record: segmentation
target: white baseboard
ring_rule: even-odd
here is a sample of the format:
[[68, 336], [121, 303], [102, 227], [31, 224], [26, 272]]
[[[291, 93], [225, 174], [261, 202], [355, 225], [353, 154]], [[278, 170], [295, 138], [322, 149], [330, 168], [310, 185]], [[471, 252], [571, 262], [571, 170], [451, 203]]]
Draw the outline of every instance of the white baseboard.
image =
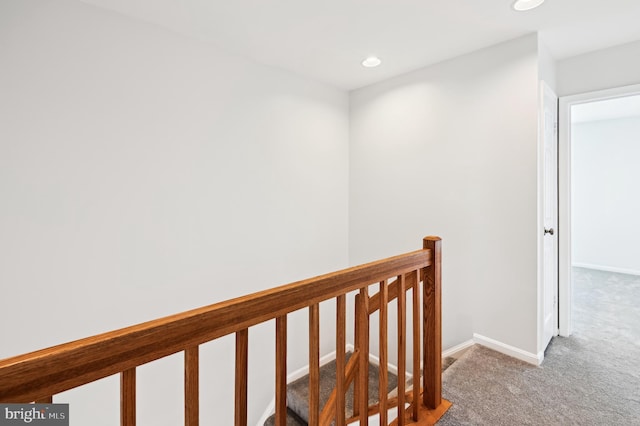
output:
[[537, 366], [541, 364], [544, 358], [544, 352], [537, 353], [537, 355], [512, 346], [487, 337], [474, 333], [473, 340], [476, 343], [494, 350], [501, 353]]
[[[369, 361], [373, 364], [379, 367], [380, 365], [380, 359], [376, 356], [370, 353], [369, 356]], [[388, 371], [393, 374], [397, 376], [398, 374], [398, 368], [395, 364], [388, 363]], [[405, 374], [406, 380], [412, 379], [413, 375], [408, 371], [406, 371]]]
[[640, 276], [640, 271], [632, 269], [621, 268], [602, 265], [593, 264], [577, 262], [573, 262], [571, 266], [577, 267], [604, 271], [632, 275]]
[[471, 339], [452, 347], [442, 352], [442, 358], [451, 357], [457, 358], [459, 354], [459, 353], [464, 351], [475, 344], [474, 340], [472, 339]]
[[[496, 351], [534, 365], [540, 365], [544, 357], [543, 351], [538, 356], [520, 349], [486, 337], [478, 334], [474, 333], [473, 338], [446, 350], [442, 352], [442, 358], [453, 356], [467, 349], [475, 344], [480, 344]], [[275, 399], [272, 399], [266, 410], [257, 422], [256, 426], [263, 426], [266, 421], [275, 411]], [[287, 383], [290, 383], [308, 374], [309, 367], [305, 366], [287, 375]], [[336, 355], [334, 351], [320, 358], [320, 365], [322, 366], [335, 359]], [[380, 362], [379, 358], [370, 353], [369, 358], [374, 365], [380, 366]], [[397, 376], [398, 370], [397, 365], [388, 364], [388, 370]], [[347, 351], [354, 351], [353, 344], [346, 344]], [[408, 371], [406, 376], [409, 380], [412, 376]]]
[[267, 419], [275, 412], [275, 399], [272, 399], [267, 408], [260, 418], [259, 419], [256, 424], [256, 426], [264, 426], [264, 423], [265, 425]]

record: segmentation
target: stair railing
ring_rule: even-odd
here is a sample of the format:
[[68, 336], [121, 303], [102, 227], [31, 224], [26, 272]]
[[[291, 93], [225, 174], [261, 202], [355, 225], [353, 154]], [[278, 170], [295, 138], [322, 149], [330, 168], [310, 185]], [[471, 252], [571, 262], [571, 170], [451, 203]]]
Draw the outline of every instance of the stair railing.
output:
[[[379, 424], [388, 425], [388, 410], [397, 408], [397, 417], [391, 425], [419, 424], [430, 425], [435, 423], [452, 404], [441, 397], [441, 242], [439, 237], [426, 237], [423, 241], [423, 249], [429, 252], [430, 263], [426, 266], [397, 276], [390, 284], [387, 279], [379, 281], [379, 292], [370, 296], [368, 286], [360, 288], [355, 298], [355, 350], [346, 369], [344, 384], [340, 389], [337, 385], [320, 415], [319, 426], [340, 425], [357, 421], [361, 424], [368, 424], [368, 415], [379, 414]], [[388, 382], [388, 304], [397, 299], [397, 337], [398, 381], [397, 396], [389, 399], [386, 391]], [[370, 316], [378, 311], [379, 349], [379, 402], [368, 407], [369, 343]], [[406, 332], [407, 307], [406, 294], [411, 290], [412, 315], [412, 366], [413, 388], [407, 392], [405, 379], [407, 373], [406, 358], [407, 352]], [[334, 415], [343, 406], [337, 395], [344, 392], [354, 381], [353, 416], [343, 422]], [[423, 368], [422, 382], [419, 381], [422, 362]], [[422, 316], [420, 300], [423, 296]], [[405, 410], [405, 404], [409, 404], [409, 408]]]
[[[386, 426], [386, 409], [395, 406], [399, 407], [398, 424], [433, 424], [451, 404], [441, 397], [441, 258], [440, 237], [426, 237], [420, 250], [305, 280], [106, 333], [11, 358], [0, 360], [0, 402], [15, 403], [51, 403], [55, 394], [116, 374], [120, 374], [121, 426], [136, 426], [136, 367], [181, 351], [184, 355], [185, 426], [199, 425], [199, 345], [234, 333], [236, 338], [235, 377], [235, 426], [247, 426], [248, 328], [275, 319], [276, 343], [276, 377], [275, 396], [276, 426], [286, 426], [287, 328], [287, 314], [302, 309], [309, 309], [309, 424], [315, 426], [333, 418], [338, 426], [357, 420], [363, 425], [368, 424], [368, 414], [379, 412]], [[399, 385], [397, 401], [387, 400], [385, 392], [380, 392], [381, 401], [372, 407], [368, 407], [369, 316], [379, 309], [380, 325], [380, 389], [386, 389], [387, 354], [386, 323], [388, 302], [398, 300], [398, 359]], [[319, 303], [336, 299], [336, 352], [337, 380], [334, 394], [322, 412], [319, 402], [319, 340], [320, 330]], [[409, 394], [411, 407], [405, 411], [406, 307], [406, 292], [412, 289], [413, 321], [413, 366], [414, 390]], [[346, 339], [346, 308], [347, 294], [358, 291], [356, 299], [356, 350], [349, 363], [345, 363]], [[355, 380], [354, 418], [345, 419], [345, 394], [350, 382]], [[368, 286], [379, 282], [380, 293], [369, 297]], [[422, 384], [418, 384], [420, 361], [424, 364]], [[420, 317], [420, 292], [423, 296], [423, 309]]]

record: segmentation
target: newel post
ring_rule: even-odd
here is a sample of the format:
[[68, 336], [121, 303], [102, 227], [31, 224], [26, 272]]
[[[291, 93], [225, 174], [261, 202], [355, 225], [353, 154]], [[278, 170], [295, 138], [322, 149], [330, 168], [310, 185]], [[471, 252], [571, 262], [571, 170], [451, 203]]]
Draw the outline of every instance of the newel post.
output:
[[423, 302], [424, 306], [423, 311], [423, 387], [423, 404], [428, 409], [436, 409], [442, 403], [442, 377], [441, 370], [442, 362], [441, 358], [442, 350], [441, 323], [441, 238], [434, 236], [428, 236], [423, 239], [423, 248], [431, 250], [431, 264], [423, 270], [424, 293]]

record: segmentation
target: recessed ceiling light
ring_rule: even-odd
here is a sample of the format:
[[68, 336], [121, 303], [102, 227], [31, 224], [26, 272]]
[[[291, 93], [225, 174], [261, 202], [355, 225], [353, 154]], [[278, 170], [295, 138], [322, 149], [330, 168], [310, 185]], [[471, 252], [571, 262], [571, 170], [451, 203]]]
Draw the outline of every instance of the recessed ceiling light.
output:
[[362, 64], [364, 67], [371, 68], [379, 66], [381, 64], [381, 60], [377, 57], [373, 56], [371, 56], [362, 61]]
[[513, 5], [513, 9], [517, 11], [527, 11], [535, 8], [541, 5], [544, 1], [545, 0], [516, 0], [514, 4]]

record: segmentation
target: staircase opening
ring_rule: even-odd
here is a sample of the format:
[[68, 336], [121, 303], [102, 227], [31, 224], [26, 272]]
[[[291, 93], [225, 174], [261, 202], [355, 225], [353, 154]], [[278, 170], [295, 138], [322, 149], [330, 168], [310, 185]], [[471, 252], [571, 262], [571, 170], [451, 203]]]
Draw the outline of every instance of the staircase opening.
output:
[[[272, 423], [279, 426], [299, 423], [313, 425], [344, 425], [351, 423], [368, 424], [370, 416], [377, 416], [380, 425], [433, 424], [452, 405], [441, 396], [441, 242], [439, 237], [426, 237], [420, 250], [331, 273], [152, 321], [0, 361], [0, 402], [23, 403], [53, 403], [57, 394], [112, 375], [120, 376], [121, 426], [136, 425], [136, 369], [142, 365], [182, 351], [184, 358], [184, 425], [191, 426], [199, 425], [200, 345], [227, 335], [235, 335], [235, 426], [247, 425], [248, 358], [249, 328], [265, 322], [273, 322], [275, 326], [276, 359], [275, 412]], [[305, 308], [309, 313], [309, 375], [293, 383], [287, 384], [288, 314]], [[321, 367], [319, 349], [320, 303], [334, 303], [336, 308], [335, 329], [335, 360]], [[388, 359], [389, 318], [388, 305], [396, 302], [397, 371], [390, 371]], [[355, 312], [354, 327], [355, 343], [352, 351], [347, 351], [346, 332], [346, 304], [353, 300]], [[375, 313], [378, 318], [379, 363], [370, 363], [370, 322]], [[389, 415], [389, 409], [395, 409], [396, 419]], [[412, 362], [407, 365], [408, 353]]]

